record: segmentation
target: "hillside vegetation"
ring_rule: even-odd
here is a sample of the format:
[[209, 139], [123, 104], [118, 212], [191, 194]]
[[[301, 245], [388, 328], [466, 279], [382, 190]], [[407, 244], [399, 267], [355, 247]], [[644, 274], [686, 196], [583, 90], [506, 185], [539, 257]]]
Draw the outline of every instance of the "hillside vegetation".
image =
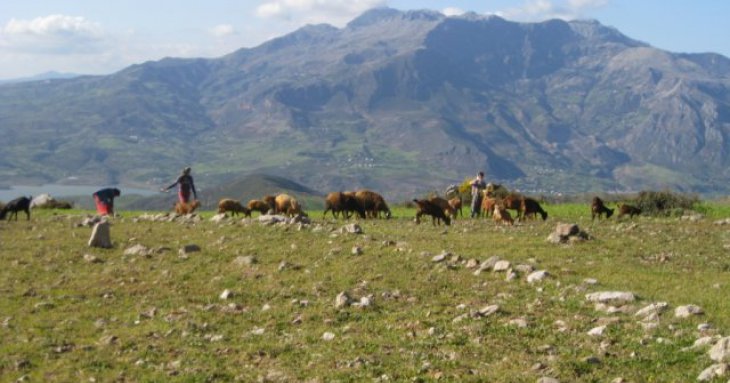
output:
[[[285, 382], [376, 381], [467, 381], [534, 382], [541, 377], [553, 377], [562, 382], [666, 382], [693, 381], [711, 363], [706, 346], [687, 349], [700, 337], [729, 335], [730, 311], [726, 290], [730, 283], [729, 238], [724, 218], [730, 216], [727, 205], [703, 203], [704, 218], [640, 218], [591, 222], [587, 205], [546, 205], [550, 219], [503, 226], [484, 219], [459, 219], [449, 227], [413, 223], [414, 210], [396, 207], [393, 220], [352, 220], [363, 229], [360, 235], [340, 230], [349, 222], [320, 219], [320, 212], [310, 210], [311, 224], [261, 224], [257, 218], [211, 221], [212, 212], [203, 212], [201, 217], [162, 222], [152, 220], [157, 213], [120, 211], [122, 216], [111, 219], [112, 249], [87, 248], [91, 227], [79, 226], [88, 212], [34, 211], [32, 219], [0, 223], [0, 380], [57, 381]], [[558, 222], [575, 222], [593, 239], [558, 246], [545, 240]], [[637, 300], [600, 306], [587, 300], [586, 294], [605, 291], [632, 292]], [[668, 309], [649, 319], [633, 314], [654, 302], [667, 302]], [[691, 303], [702, 308], [703, 314], [677, 319], [674, 309]], [[495, 256], [510, 263], [505, 271], [478, 270]], [[532, 269], [548, 271], [546, 279], [527, 282]], [[350, 301], [336, 308], [336, 299], [344, 291]], [[186, 252], [180, 249], [195, 244], [201, 251]], [[593, 330], [605, 325], [601, 336]]]

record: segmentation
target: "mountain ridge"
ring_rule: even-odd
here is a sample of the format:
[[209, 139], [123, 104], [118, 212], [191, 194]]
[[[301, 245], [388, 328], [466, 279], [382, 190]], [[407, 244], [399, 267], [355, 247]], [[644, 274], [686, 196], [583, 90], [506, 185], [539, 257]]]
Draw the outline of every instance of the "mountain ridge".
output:
[[718, 54], [679, 54], [662, 51], [593, 20], [516, 23], [494, 16], [465, 15], [451, 18], [432, 11], [399, 11], [387, 8], [368, 11], [340, 29], [327, 25], [310, 25], [252, 48], [241, 49], [216, 59], [166, 59], [134, 65], [109, 76], [93, 76], [42, 84], [12, 84], [0, 86], [0, 130], [12, 145], [8, 159], [0, 161], [0, 176], [10, 180], [24, 173], [48, 182], [73, 175], [86, 182], [101, 179], [111, 183], [158, 184], [190, 163], [202, 181], [215, 185], [233, 174], [268, 173], [288, 178], [320, 191], [369, 187], [399, 198], [462, 180], [478, 170], [485, 170], [491, 180], [536, 193], [638, 190], [648, 188], [672, 188], [687, 192], [728, 193], [730, 154], [730, 60]]

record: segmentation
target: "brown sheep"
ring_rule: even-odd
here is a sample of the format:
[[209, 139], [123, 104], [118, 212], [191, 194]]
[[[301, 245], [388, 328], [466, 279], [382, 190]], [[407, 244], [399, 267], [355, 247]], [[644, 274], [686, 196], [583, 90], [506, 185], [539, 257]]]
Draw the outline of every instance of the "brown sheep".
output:
[[631, 219], [635, 215], [639, 215], [643, 212], [638, 208], [631, 205], [625, 204], [621, 204], [617, 207], [619, 208], [619, 212], [617, 216], [617, 220], [625, 215], [629, 215]]
[[506, 225], [514, 225], [514, 221], [509, 213], [506, 208], [502, 206], [496, 205], [494, 209], [493, 216], [493, 220], [497, 223], [502, 223]]
[[525, 218], [528, 216], [534, 216], [539, 213], [544, 221], [548, 218], [548, 213], [542, 209], [539, 203], [535, 199], [527, 197], [523, 197], [521, 202], [520, 209], [521, 217]]
[[497, 200], [496, 198], [488, 197], [484, 196], [482, 202], [482, 208], [481, 210], [485, 217], [489, 217], [493, 215], [495, 208], [497, 204]]
[[221, 199], [218, 204], [218, 212], [219, 214], [228, 212], [229, 210], [234, 216], [240, 213], [244, 215], [244, 216], [251, 217], [251, 210], [246, 207], [242, 206], [240, 202], [232, 199]]
[[459, 215], [463, 218], [463, 210], [462, 212], [463, 201], [461, 196], [451, 198], [448, 202], [454, 212], [454, 216]]
[[360, 207], [364, 210], [366, 215], [371, 218], [375, 218], [378, 217], [380, 212], [384, 212], [388, 220], [391, 216], [391, 212], [383, 197], [378, 193], [368, 190], [359, 190], [354, 194]]
[[270, 205], [266, 202], [262, 200], [254, 199], [253, 199], [248, 202], [247, 207], [251, 212], [256, 211], [258, 211], [261, 215], [265, 214], [271, 209]]
[[181, 202], [177, 202], [174, 207], [175, 211], [178, 215], [183, 215], [192, 214], [200, 205], [200, 204], [199, 200], [193, 200], [192, 202], [188, 203]]
[[327, 195], [325, 199], [325, 209], [323, 213], [323, 219], [329, 210], [334, 218], [337, 218], [341, 211], [345, 219], [349, 219], [350, 213], [357, 212], [360, 218], [365, 218], [365, 211], [361, 205], [358, 202], [353, 192], [332, 192]]
[[303, 214], [301, 206], [295, 198], [290, 196], [286, 194], [280, 194], [275, 197], [275, 209], [274, 209], [277, 214], [282, 213], [291, 216], [301, 215]]
[[600, 221], [601, 215], [605, 215], [606, 219], [610, 218], [614, 214], [614, 209], [610, 209], [605, 206], [603, 201], [600, 197], [595, 196], [592, 201], [591, 208], [592, 219], [593, 221], [597, 215]]
[[429, 200], [422, 200], [414, 199], [413, 201], [417, 206], [416, 219], [416, 224], [420, 224], [420, 217], [423, 215], [430, 215], [432, 218], [432, 223], [435, 227], [437, 221], [439, 225], [442, 219], [447, 226], [451, 224], [451, 219], [446, 215], [444, 210], [442, 207], [435, 204]]

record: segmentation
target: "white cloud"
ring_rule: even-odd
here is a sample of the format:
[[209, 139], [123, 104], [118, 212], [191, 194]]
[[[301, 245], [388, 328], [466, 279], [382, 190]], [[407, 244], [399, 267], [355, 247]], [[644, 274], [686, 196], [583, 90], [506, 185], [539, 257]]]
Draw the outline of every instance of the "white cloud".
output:
[[50, 15], [29, 20], [20, 20], [13, 18], [0, 30], [0, 45], [9, 50], [53, 54], [84, 53], [98, 52], [103, 47], [104, 33], [100, 25], [80, 17], [61, 15]]
[[386, 0], [267, 0], [256, 8], [256, 15], [261, 18], [276, 18], [287, 21], [297, 23], [327, 23], [340, 26], [369, 9], [386, 5]]
[[541, 0], [528, 0], [522, 6], [501, 11], [495, 14], [510, 19], [525, 21], [536, 21], [555, 18], [568, 20], [580, 18], [582, 13], [585, 9], [596, 8], [604, 6], [608, 4], [611, 0], [569, 0], [565, 1]]
[[214, 36], [220, 38], [236, 34], [235, 28], [232, 25], [228, 24], [221, 24], [212, 28], [210, 32]]
[[447, 7], [440, 12], [446, 16], [456, 16], [461, 15], [465, 13], [465, 11], [459, 8], [453, 7]]

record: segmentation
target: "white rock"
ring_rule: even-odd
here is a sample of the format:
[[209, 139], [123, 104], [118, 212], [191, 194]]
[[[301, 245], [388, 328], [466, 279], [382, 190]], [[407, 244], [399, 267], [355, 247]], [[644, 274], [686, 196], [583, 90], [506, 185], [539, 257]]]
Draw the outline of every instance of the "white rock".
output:
[[541, 281], [550, 275], [549, 274], [546, 270], [539, 270], [534, 272], [533, 272], [527, 276], [527, 282], [529, 283], [533, 283]]
[[323, 334], [322, 339], [326, 341], [330, 341], [334, 339], [335, 338], [335, 334], [331, 332], [326, 332], [324, 333]]
[[96, 256], [91, 254], [84, 254], [83, 257], [84, 260], [89, 263], [101, 263], [104, 261], [102, 260]]
[[559, 380], [556, 379], [551, 377], [542, 377], [538, 379], [536, 383], [560, 383]]
[[648, 305], [637, 311], [634, 315], [638, 317], [646, 317], [652, 314], [660, 314], [665, 311], [668, 307], [668, 302], [658, 302], [654, 303]]
[[701, 307], [695, 305], [689, 304], [691, 305], [680, 306], [675, 309], [675, 318], [686, 318], [690, 317], [694, 315], [701, 315], [704, 313]]
[[143, 256], [147, 256], [151, 254], [151, 250], [146, 247], [145, 246], [140, 244], [136, 244], [124, 250], [123, 255], [127, 255], [136, 256], [138, 255]]
[[583, 280], [583, 283], [589, 285], [594, 285], [598, 284], [598, 280], [594, 278], [587, 278]]
[[211, 217], [210, 221], [215, 223], [219, 223], [227, 219], [228, 218], [226, 214], [224, 213], [220, 213], [218, 214], [217, 214], [212, 217]]
[[607, 326], [603, 325], [605, 326], [599, 326], [592, 329], [587, 332], [587, 334], [591, 336], [598, 337], [603, 336]]
[[351, 301], [351, 300], [347, 293], [343, 291], [339, 293], [336, 297], [335, 302], [335, 308], [341, 308], [349, 305]]
[[233, 295], [233, 294], [229, 289], [225, 289], [219, 296], [220, 299], [222, 300], [226, 300], [232, 297]]
[[363, 233], [363, 231], [359, 224], [355, 223], [354, 223], [343, 226], [340, 230], [340, 233], [361, 234]]
[[351, 254], [354, 255], [361, 255], [363, 254], [363, 250], [362, 247], [358, 246], [354, 246], [351, 250]]
[[620, 303], [633, 302], [635, 298], [634, 294], [630, 292], [610, 291], [600, 292], [586, 294], [586, 300], [593, 302], [609, 303]]
[[710, 359], [717, 362], [723, 362], [730, 361], [730, 337], [724, 337], [719, 340], [710, 348], [709, 353]]
[[432, 258], [432, 262], [437, 263], [443, 262], [444, 261], [449, 257], [451, 256], [451, 253], [446, 252], [442, 252], [442, 253], [437, 255]]
[[484, 307], [478, 311], [479, 315], [483, 317], [489, 316], [499, 311], [500, 307], [499, 305], [490, 305]]
[[499, 272], [506, 271], [511, 268], [511, 263], [508, 261], [504, 260], [500, 260], [495, 263], [493, 267], [493, 271], [495, 272]]
[[372, 305], [372, 298], [369, 296], [363, 296], [365, 297], [361, 297], [359, 304], [360, 307], [362, 308], [366, 308]]
[[91, 236], [89, 240], [88, 245], [90, 247], [109, 248], [113, 247], [111, 240], [110, 233], [110, 227], [109, 222], [103, 221], [94, 225]]
[[719, 377], [723, 377], [727, 372], [729, 366], [725, 363], [717, 363], [719, 364], [714, 364], [704, 370], [698, 375], [697, 380], [700, 381], [709, 381]]

